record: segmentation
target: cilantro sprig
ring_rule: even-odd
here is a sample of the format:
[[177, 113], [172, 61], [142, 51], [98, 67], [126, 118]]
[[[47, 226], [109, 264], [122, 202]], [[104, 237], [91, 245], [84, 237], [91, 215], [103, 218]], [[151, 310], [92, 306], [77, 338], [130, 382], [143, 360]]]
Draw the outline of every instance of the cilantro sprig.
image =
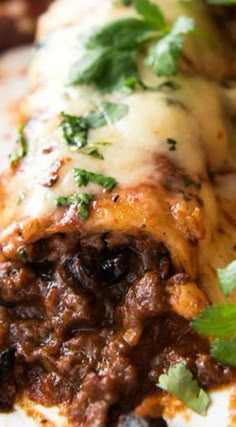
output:
[[185, 16], [180, 16], [174, 24], [172, 29], [168, 33], [167, 35], [160, 39], [149, 48], [148, 54], [145, 61], [146, 65], [152, 69], [157, 76], [164, 76], [169, 77], [177, 74], [177, 69], [185, 39], [185, 36], [193, 31], [195, 26], [194, 20], [190, 18]]
[[69, 147], [83, 154], [86, 154], [101, 159], [105, 158], [100, 152], [97, 145], [94, 144], [89, 146], [88, 145], [89, 130], [102, 127], [120, 120], [128, 113], [129, 107], [125, 104], [119, 104], [103, 101], [98, 111], [92, 112], [84, 116], [74, 116], [61, 112], [62, 120], [60, 124], [65, 141]]
[[205, 335], [212, 336], [219, 338], [229, 338], [236, 333], [236, 304], [226, 303], [225, 304], [213, 305], [203, 309], [200, 318], [195, 318], [192, 322], [192, 328], [201, 334]]
[[28, 143], [24, 135], [25, 126], [27, 125], [23, 124], [19, 126], [18, 133], [18, 137], [17, 142], [18, 148], [12, 153], [11, 153], [9, 157], [10, 161], [10, 165], [13, 167], [17, 166], [17, 165], [20, 160], [21, 159], [27, 155], [28, 149]]
[[236, 367], [236, 304], [227, 303], [225, 304], [213, 305], [203, 310], [200, 318], [195, 318], [191, 324], [192, 328], [201, 334], [214, 337], [211, 346], [211, 355], [220, 362], [230, 366]]
[[89, 205], [92, 199], [93, 199], [93, 194], [84, 193], [82, 194], [75, 194], [71, 196], [67, 197], [59, 197], [56, 199], [56, 203], [58, 207], [74, 205], [77, 207], [77, 213], [81, 220], [85, 220], [88, 218], [89, 214]]
[[236, 260], [232, 262], [224, 268], [222, 269], [218, 268], [217, 271], [218, 278], [220, 286], [224, 294], [224, 295], [228, 297], [231, 293], [232, 291], [236, 289]]
[[[192, 328], [201, 334], [213, 337], [214, 338], [211, 345], [211, 354], [215, 359], [224, 364], [231, 366], [236, 367], [236, 304], [230, 303], [213, 305], [202, 310], [200, 318], [195, 318], [191, 323]], [[229, 296], [234, 289], [236, 289], [236, 260], [235, 260], [223, 269], [217, 269], [219, 283], [225, 296]]]
[[184, 363], [180, 362], [169, 368], [169, 369], [167, 374], [162, 374], [159, 378], [159, 382], [157, 386], [166, 391], [174, 395], [184, 403], [190, 408], [196, 412], [202, 415], [206, 415], [208, 406], [210, 402], [210, 399], [207, 393], [201, 388], [199, 386], [196, 380], [193, 379], [192, 372], [186, 367]]
[[165, 76], [169, 77], [177, 74], [178, 63], [180, 59], [185, 37], [193, 32], [195, 25], [193, 19], [186, 16], [182, 16], [177, 19], [172, 28], [168, 26], [164, 16], [160, 8], [149, 0], [134, 0], [134, 5], [139, 17], [131, 17], [115, 20], [103, 26], [93, 33], [87, 40], [86, 44], [87, 52], [72, 66], [69, 77], [69, 84], [73, 85], [82, 84], [94, 84], [99, 90], [107, 92], [125, 87], [132, 89], [139, 80], [137, 60], [139, 52], [144, 47], [148, 45], [149, 47], [145, 60], [146, 65], [151, 68], [157, 76]]

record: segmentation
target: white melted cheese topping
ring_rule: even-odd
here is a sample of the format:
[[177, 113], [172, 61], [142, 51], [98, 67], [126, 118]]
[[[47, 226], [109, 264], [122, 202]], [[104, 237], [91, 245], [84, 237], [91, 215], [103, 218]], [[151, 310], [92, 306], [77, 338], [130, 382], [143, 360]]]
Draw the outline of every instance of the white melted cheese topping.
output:
[[0, 161], [0, 170], [6, 169], [9, 163], [8, 159], [8, 155], [12, 152], [17, 135], [17, 130], [16, 126], [18, 121], [17, 115], [19, 102], [25, 93], [27, 85], [27, 70], [30, 60], [32, 51], [32, 47], [26, 47], [24, 48], [19, 48], [13, 49], [1, 56], [0, 61], [0, 91], [1, 95], [0, 100], [0, 142], [1, 146]]
[[[133, 186], [143, 183], [153, 183], [153, 179], [157, 179], [156, 172], [155, 154], [164, 154], [189, 173], [200, 176], [204, 175], [207, 162], [212, 164], [212, 168], [220, 167], [222, 160], [227, 158], [227, 139], [219, 105], [218, 94], [214, 87], [200, 80], [196, 80], [188, 88], [188, 79], [178, 79], [182, 88], [179, 97], [186, 109], [176, 105], [168, 105], [168, 100], [171, 96], [153, 92], [145, 93], [137, 93], [125, 98], [121, 98], [114, 95], [108, 97], [109, 101], [124, 103], [130, 107], [127, 115], [115, 123], [90, 131], [89, 136], [89, 144], [105, 141], [111, 144], [98, 147], [104, 156], [104, 160], [97, 159], [87, 155], [81, 154], [69, 148], [63, 137], [61, 128], [58, 120], [44, 117], [40, 121], [36, 119], [31, 120], [25, 133], [27, 138], [30, 142], [28, 154], [19, 171], [9, 185], [27, 193], [23, 205], [26, 215], [39, 215], [55, 207], [55, 200], [57, 196], [69, 196], [78, 190], [73, 177], [73, 169], [77, 167], [114, 177], [121, 186]], [[100, 101], [99, 96], [91, 102], [89, 98], [81, 99], [72, 99], [69, 89], [68, 96], [64, 98], [64, 103], [62, 110], [74, 115], [82, 115], [96, 108]], [[60, 173], [60, 178], [57, 184], [50, 188], [41, 185], [50, 172], [50, 167], [55, 161], [65, 160]], [[212, 117], [211, 126], [207, 126], [204, 113], [200, 107], [201, 99], [196, 95], [202, 92], [208, 97], [208, 110]], [[219, 151], [212, 157], [211, 152], [219, 133], [223, 133], [222, 144]], [[81, 187], [80, 192], [95, 192], [100, 191], [99, 187], [90, 184], [86, 187]], [[168, 138], [175, 139], [177, 143], [175, 152], [169, 152]], [[76, 95], [72, 89], [72, 97]]]
[[[143, 183], [152, 183], [159, 178], [155, 158], [157, 154], [165, 154], [178, 166], [190, 174], [200, 178], [205, 175], [207, 166], [214, 171], [219, 169], [227, 162], [228, 150], [228, 141], [226, 121], [222, 109], [222, 94], [217, 84], [208, 81], [201, 77], [179, 77], [174, 79], [179, 88], [175, 91], [163, 92], [139, 91], [129, 96], [113, 93], [104, 97], [93, 88], [80, 86], [74, 87], [66, 85], [71, 65], [84, 54], [84, 36], [95, 27], [100, 26], [111, 19], [133, 14], [132, 8], [114, 7], [110, 0], [103, 1], [98, 7], [94, 0], [83, 2], [71, 2], [71, 7], [65, 7], [63, 0], [57, 4], [52, 12], [55, 22], [70, 23], [62, 29], [44, 35], [42, 47], [35, 53], [31, 74], [31, 92], [26, 101], [26, 111], [30, 112], [31, 118], [25, 132], [29, 145], [28, 153], [14, 177], [8, 184], [8, 191], [12, 206], [17, 203], [20, 194], [24, 194], [24, 200], [17, 207], [18, 217], [36, 217], [48, 214], [56, 208], [56, 197], [61, 196], [69, 196], [78, 191], [73, 178], [73, 168], [77, 167], [98, 173], [114, 177], [121, 186], [133, 186]], [[113, 102], [128, 104], [129, 113], [119, 121], [89, 132], [89, 145], [103, 141], [111, 143], [99, 148], [104, 156], [104, 161], [71, 150], [67, 145], [59, 125], [61, 112], [79, 116], [98, 109], [103, 99]], [[193, 13], [197, 21], [201, 15], [201, 8], [181, 5], [178, 1], [159, 1], [170, 21], [181, 13]], [[59, 181], [50, 188], [41, 185], [50, 174], [50, 167], [57, 161], [63, 162], [59, 172]], [[140, 72], [145, 83], [155, 87], [164, 80], [155, 78], [151, 72], [141, 67]], [[86, 187], [82, 187], [79, 191], [96, 193], [102, 191], [100, 187], [90, 184]], [[177, 140], [176, 151], [169, 152], [168, 137]], [[196, 49], [191, 43], [186, 48], [190, 53]], [[209, 55], [214, 55], [205, 44], [205, 49]], [[206, 21], [210, 32], [212, 26]]]
[[[228, 121], [224, 112], [225, 94], [218, 84], [195, 75], [189, 76], [180, 75], [173, 80], [178, 87], [178, 90], [159, 92], [138, 90], [129, 96], [116, 92], [104, 96], [92, 87], [67, 85], [71, 65], [84, 54], [84, 37], [94, 29], [113, 19], [134, 14], [133, 9], [128, 7], [115, 7], [111, 0], [105, 0], [98, 5], [96, 0], [81, 2], [70, 0], [69, 4], [62, 0], [56, 3], [41, 26], [44, 30], [41, 47], [35, 53], [30, 75], [31, 86], [29, 94], [25, 102], [26, 111], [31, 117], [24, 133], [29, 144], [28, 154], [22, 161], [13, 178], [5, 186], [8, 196], [9, 206], [15, 207], [13, 219], [46, 216], [56, 209], [56, 199], [60, 196], [70, 196], [76, 192], [97, 193], [104, 190], [93, 183], [79, 189], [73, 178], [73, 169], [77, 167], [90, 171], [114, 177], [120, 186], [128, 187], [146, 183], [155, 183], [162, 172], [158, 170], [156, 156], [163, 153], [178, 167], [198, 181], [206, 178], [206, 169], [215, 172], [225, 167], [229, 162], [229, 146]], [[113, 102], [126, 104], [129, 108], [128, 114], [120, 120], [89, 132], [88, 145], [102, 141], [110, 144], [98, 147], [105, 158], [102, 160], [70, 150], [63, 137], [60, 123], [62, 110], [68, 114], [79, 116], [98, 109], [104, 99]], [[202, 3], [188, 5], [174, 0], [156, 1], [163, 9], [169, 22], [181, 14], [192, 14], [202, 28], [207, 28], [211, 35], [217, 33], [202, 11]], [[187, 54], [194, 59], [200, 48], [201, 54], [200, 63], [206, 64], [218, 61], [218, 45], [212, 50], [206, 42], [191, 40], [184, 46]], [[212, 195], [204, 183], [201, 197], [205, 198], [206, 217], [214, 224], [216, 214]], [[140, 65], [141, 77], [147, 85], [155, 86], [166, 80], [157, 78], [148, 70]], [[45, 182], [50, 175], [50, 171], [55, 162], [61, 162], [58, 181], [51, 187], [45, 186]], [[176, 151], [169, 151], [168, 138], [176, 140]], [[58, 28], [53, 29], [55, 22]]]

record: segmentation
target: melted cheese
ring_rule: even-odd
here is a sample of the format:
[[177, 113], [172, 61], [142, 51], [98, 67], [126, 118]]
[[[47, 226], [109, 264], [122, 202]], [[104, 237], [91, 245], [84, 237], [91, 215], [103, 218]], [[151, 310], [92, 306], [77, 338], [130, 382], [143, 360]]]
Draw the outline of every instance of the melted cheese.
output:
[[15, 141], [17, 137], [17, 125], [19, 120], [18, 113], [19, 115], [18, 106], [21, 99], [25, 93], [27, 85], [27, 68], [29, 64], [32, 52], [31, 47], [13, 49], [2, 56], [0, 60], [0, 90], [1, 94], [0, 101], [0, 130], [1, 152], [0, 158], [1, 162], [0, 166], [0, 170], [6, 169], [9, 165], [8, 156], [13, 150]]

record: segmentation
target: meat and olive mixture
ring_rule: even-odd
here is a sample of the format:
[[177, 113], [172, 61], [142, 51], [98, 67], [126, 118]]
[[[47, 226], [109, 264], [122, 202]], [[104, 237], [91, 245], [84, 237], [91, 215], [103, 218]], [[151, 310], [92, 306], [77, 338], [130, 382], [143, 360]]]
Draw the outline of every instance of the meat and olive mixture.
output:
[[[161, 417], [161, 390], [156, 387], [159, 376], [177, 361], [184, 361], [194, 374], [201, 386], [207, 388], [231, 381], [235, 377], [232, 370], [219, 364], [210, 357], [208, 340], [201, 337], [190, 328], [189, 321], [207, 302], [204, 295], [184, 272], [175, 274], [168, 251], [164, 246], [145, 235], [124, 237], [107, 234], [84, 239], [76, 236], [57, 235], [47, 240], [40, 241], [26, 250], [22, 247], [18, 251], [18, 262], [7, 261], [2, 263], [0, 273], [0, 409], [8, 411], [13, 407], [15, 400], [26, 394], [31, 399], [44, 405], [60, 405], [74, 426], [93, 426], [96, 419], [96, 426], [118, 427], [151, 426], [164, 426], [166, 422]], [[150, 403], [154, 398], [157, 403], [155, 411]]]

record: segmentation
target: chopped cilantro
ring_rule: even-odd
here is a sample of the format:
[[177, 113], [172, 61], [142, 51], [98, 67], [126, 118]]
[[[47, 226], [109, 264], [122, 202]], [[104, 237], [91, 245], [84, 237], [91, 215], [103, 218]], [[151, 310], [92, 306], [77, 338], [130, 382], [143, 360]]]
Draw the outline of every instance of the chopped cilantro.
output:
[[167, 138], [167, 139], [166, 141], [169, 146], [169, 151], [176, 151], [176, 149], [177, 141], [171, 138]]
[[89, 182], [92, 182], [97, 184], [103, 187], [108, 191], [112, 191], [113, 189], [117, 184], [117, 182], [114, 178], [105, 176], [101, 174], [94, 173], [83, 169], [75, 168], [74, 171], [74, 178], [76, 183], [79, 187], [83, 186], [87, 186]]
[[85, 116], [73, 116], [65, 113], [61, 113], [63, 119], [60, 124], [62, 130], [63, 136], [68, 146], [74, 149], [83, 154], [90, 155], [99, 159], [104, 159], [103, 155], [99, 152], [98, 147], [93, 146], [87, 146], [88, 142], [89, 129], [95, 129], [120, 120], [127, 114], [129, 109], [126, 104], [117, 104], [103, 101], [98, 111], [89, 113]]
[[56, 199], [56, 203], [58, 207], [74, 205], [78, 206], [77, 207], [77, 213], [81, 220], [85, 220], [88, 218], [89, 214], [89, 205], [92, 199], [93, 199], [93, 195], [85, 193], [80, 193], [82, 194], [75, 194], [71, 196], [67, 197], [59, 197]]
[[230, 340], [226, 341], [218, 339], [217, 339], [213, 341], [211, 351], [211, 355], [217, 360], [223, 364], [228, 365], [234, 367], [236, 367], [236, 337], [235, 337]]
[[197, 188], [197, 189], [201, 189], [202, 187], [201, 183], [199, 182], [197, 182], [193, 180], [188, 176], [186, 175], [182, 175], [182, 177], [184, 184], [186, 187], [193, 186]]
[[17, 249], [16, 254], [21, 261], [25, 263], [29, 261], [27, 252], [24, 246], [21, 246]]
[[63, 118], [63, 119], [60, 124], [61, 128], [62, 128], [63, 136], [66, 141], [68, 145], [68, 146], [75, 147], [78, 149], [80, 149], [86, 145], [87, 145], [88, 133], [89, 128], [87, 122], [85, 118], [80, 116], [81, 117], [72, 116], [63, 112], [61, 114]]
[[25, 124], [19, 126], [18, 135], [17, 143], [19, 146], [19, 148], [12, 153], [9, 157], [11, 166], [13, 167], [17, 165], [20, 159], [21, 159], [27, 155], [28, 148], [28, 144], [26, 139], [24, 135]]
[[227, 303], [225, 304], [213, 305], [206, 308], [202, 310], [200, 318], [195, 318], [191, 323], [192, 328], [201, 334], [211, 336], [218, 338], [230, 338], [236, 334], [236, 304]]
[[100, 152], [98, 148], [95, 144], [92, 144], [92, 145], [85, 147], [79, 150], [80, 153], [82, 154], [89, 155], [98, 159], [103, 160], [104, 160], [104, 157]]
[[[87, 118], [88, 122], [92, 128], [100, 127], [105, 125], [108, 124], [114, 123], [120, 120], [125, 116], [128, 114], [129, 109], [128, 105], [120, 103], [118, 104], [105, 101], [104, 100], [101, 104], [101, 112], [96, 115], [95, 113], [93, 114], [88, 115]], [[98, 120], [99, 116], [100, 114], [100, 121]]]
[[224, 295], [228, 297], [235, 288], [236, 290], [236, 260], [234, 260], [234, 261], [224, 268], [222, 269], [218, 268], [217, 271], [219, 282]]
[[159, 379], [158, 387], [174, 395], [184, 403], [190, 408], [196, 412], [202, 415], [206, 415], [208, 406], [210, 402], [210, 399], [207, 393], [201, 388], [199, 386], [196, 380], [194, 380], [191, 372], [184, 364], [180, 362], [172, 367], [170, 367], [167, 374], [162, 374]]
[[137, 60], [139, 52], [147, 43], [151, 44], [145, 62], [154, 72], [158, 76], [171, 76], [177, 74], [177, 67], [186, 35], [193, 32], [194, 26], [194, 22], [190, 17], [182, 16], [174, 23], [173, 28], [169, 28], [162, 12], [159, 6], [147, 0], [135, 0], [134, 5], [140, 18], [131, 17], [119, 19], [106, 24], [89, 36], [86, 45], [87, 51], [84, 56], [77, 61], [72, 67], [69, 76], [69, 84], [73, 85], [82, 84], [94, 84], [99, 90], [108, 92], [114, 89], [120, 89], [127, 88], [133, 91], [138, 80], [138, 69]]

